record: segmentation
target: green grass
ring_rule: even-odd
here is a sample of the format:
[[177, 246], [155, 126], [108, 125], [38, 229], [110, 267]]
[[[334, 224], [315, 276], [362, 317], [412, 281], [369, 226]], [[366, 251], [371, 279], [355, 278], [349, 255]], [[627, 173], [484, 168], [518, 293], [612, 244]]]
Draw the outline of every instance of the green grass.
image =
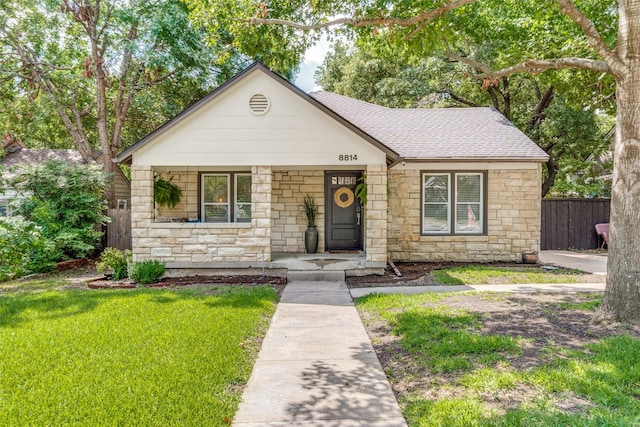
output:
[[603, 298], [603, 294], [588, 294], [583, 297], [588, 300], [578, 303], [570, 303], [566, 302], [560, 303], [559, 302], [558, 307], [563, 310], [577, 310], [594, 311], [600, 304]]
[[480, 357], [492, 363], [502, 358], [501, 352], [511, 353], [519, 351], [516, 338], [494, 335], [479, 335], [474, 331], [479, 325], [479, 316], [459, 310], [454, 310], [443, 307], [424, 307], [423, 303], [440, 301], [447, 296], [442, 294], [424, 294], [412, 296], [404, 295], [378, 295], [374, 294], [357, 300], [358, 308], [385, 319], [393, 329], [393, 333], [401, 337], [401, 346], [415, 356], [421, 364], [430, 368], [432, 372], [450, 372], [470, 369]]
[[[526, 370], [518, 370], [509, 365], [509, 356], [518, 351], [523, 341], [500, 335], [481, 336], [476, 329], [483, 319], [478, 315], [440, 305], [443, 296], [430, 294], [412, 296], [374, 295], [357, 299], [355, 304], [370, 322], [385, 320], [392, 328], [392, 332], [400, 338], [399, 344], [410, 354], [413, 366], [426, 368], [432, 374], [445, 372], [446, 384], [451, 390], [438, 397], [426, 389], [422, 392], [436, 397], [426, 399], [419, 389], [400, 396], [399, 401], [404, 415], [411, 426], [640, 426], [640, 339], [625, 335], [611, 336], [577, 350], [559, 348], [557, 352], [543, 355], [539, 366]], [[588, 295], [584, 304], [571, 304], [563, 309], [585, 309], [599, 302], [600, 297]], [[508, 396], [516, 402], [506, 407], [495, 406], [501, 394]], [[392, 382], [400, 381], [403, 370], [387, 372]], [[416, 381], [418, 373], [410, 367], [405, 381]]]
[[47, 280], [34, 283], [35, 292], [29, 292], [25, 283], [4, 284], [0, 294], [0, 425], [131, 425], [228, 425], [237, 408], [243, 386], [247, 381], [262, 338], [274, 309], [277, 296], [273, 288], [263, 287], [250, 289], [236, 288], [214, 291], [210, 288], [170, 290], [50, 290], [61, 285], [60, 281]]
[[553, 270], [549, 271], [534, 267], [519, 267], [517, 268], [474, 265], [472, 266], [456, 267], [433, 271], [433, 276], [439, 284], [448, 285], [479, 284], [534, 284], [557, 283], [575, 283], [580, 281], [580, 272], [573, 273], [562, 270]]

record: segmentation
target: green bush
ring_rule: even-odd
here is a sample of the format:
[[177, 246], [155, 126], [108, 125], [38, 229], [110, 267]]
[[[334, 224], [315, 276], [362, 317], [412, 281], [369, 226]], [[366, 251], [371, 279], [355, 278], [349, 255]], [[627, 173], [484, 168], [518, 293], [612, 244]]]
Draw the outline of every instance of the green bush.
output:
[[130, 276], [135, 283], [142, 284], [155, 283], [161, 279], [165, 272], [165, 264], [157, 260], [147, 260], [145, 261], [137, 262], [133, 264]]
[[30, 274], [49, 270], [55, 266], [55, 244], [43, 236], [41, 228], [32, 222], [28, 221], [21, 217], [0, 217], [0, 281], [8, 280]]
[[99, 272], [104, 272], [110, 270], [113, 272], [113, 280], [120, 280], [126, 278], [128, 275], [128, 266], [131, 261], [131, 251], [127, 250], [123, 251], [112, 247], [108, 247], [101, 253], [100, 260], [96, 265], [96, 270]]
[[29, 168], [8, 183], [19, 193], [14, 212], [41, 227], [42, 235], [54, 243], [57, 261], [72, 258], [81, 258], [90, 254], [98, 245], [103, 233], [97, 229], [99, 225], [106, 224], [110, 219], [102, 213], [107, 206], [103, 196], [105, 181], [104, 175], [97, 165], [71, 165], [58, 161], [49, 161], [47, 163]]

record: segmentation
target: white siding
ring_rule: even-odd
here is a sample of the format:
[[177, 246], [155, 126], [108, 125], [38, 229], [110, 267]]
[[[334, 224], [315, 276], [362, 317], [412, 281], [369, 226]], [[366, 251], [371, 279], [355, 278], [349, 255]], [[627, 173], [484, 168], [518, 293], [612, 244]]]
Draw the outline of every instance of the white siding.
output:
[[[342, 165], [354, 167], [370, 164], [385, 164], [386, 156], [382, 151], [260, 70], [256, 70], [226, 91], [142, 148], [133, 155], [133, 164], [161, 166], [179, 165], [190, 166], [240, 166], [263, 165], [285, 166], [302, 165]], [[266, 95], [271, 103], [269, 111], [262, 115], [254, 115], [249, 108], [249, 98], [258, 93]], [[339, 161], [340, 154], [357, 156], [357, 160]]]

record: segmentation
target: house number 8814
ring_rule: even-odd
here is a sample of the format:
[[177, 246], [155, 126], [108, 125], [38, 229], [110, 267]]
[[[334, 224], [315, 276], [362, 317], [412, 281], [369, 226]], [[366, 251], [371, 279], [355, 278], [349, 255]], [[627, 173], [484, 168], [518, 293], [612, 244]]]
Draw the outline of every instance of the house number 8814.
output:
[[358, 160], [358, 156], [355, 154], [340, 154], [338, 157], [339, 161], [356, 161]]

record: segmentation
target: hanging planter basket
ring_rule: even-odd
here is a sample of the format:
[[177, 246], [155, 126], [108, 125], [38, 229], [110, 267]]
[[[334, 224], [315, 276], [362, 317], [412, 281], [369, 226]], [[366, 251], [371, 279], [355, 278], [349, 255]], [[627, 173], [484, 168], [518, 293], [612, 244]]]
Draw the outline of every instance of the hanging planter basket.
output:
[[161, 207], [165, 206], [172, 210], [176, 205], [180, 203], [182, 192], [179, 187], [171, 182], [173, 177], [168, 180], [164, 179], [161, 177], [156, 177], [154, 180], [154, 200], [157, 205]]

